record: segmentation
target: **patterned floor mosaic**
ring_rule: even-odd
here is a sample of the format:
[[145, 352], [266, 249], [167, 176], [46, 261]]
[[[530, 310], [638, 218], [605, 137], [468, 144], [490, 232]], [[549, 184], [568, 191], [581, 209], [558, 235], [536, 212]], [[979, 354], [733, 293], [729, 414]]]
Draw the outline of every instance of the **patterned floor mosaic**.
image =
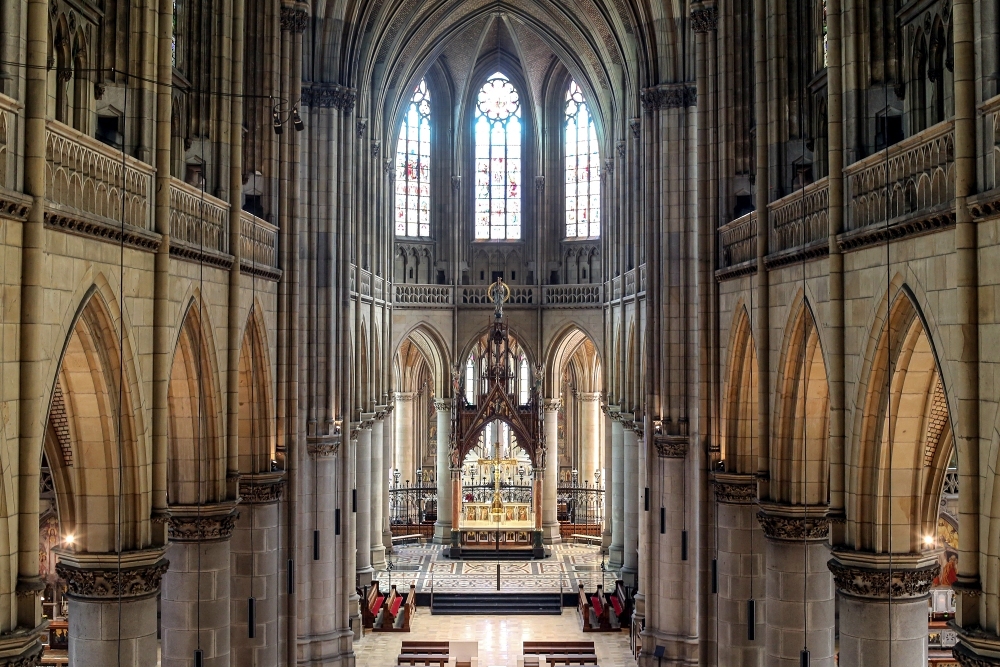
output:
[[552, 556], [547, 559], [517, 562], [477, 561], [455, 561], [442, 556], [442, 545], [403, 545], [394, 548], [395, 553], [389, 557], [393, 564], [393, 571], [376, 573], [382, 584], [387, 584], [391, 574], [392, 583], [398, 586], [414, 583], [418, 593], [443, 592], [484, 592], [497, 590], [497, 571], [499, 566], [500, 591], [519, 592], [573, 592], [579, 583], [583, 583], [586, 590], [593, 590], [603, 581], [606, 587], [614, 587], [615, 573], [601, 571], [602, 557], [598, 546], [566, 543], [553, 546]]
[[570, 641], [579, 640], [594, 641], [599, 665], [603, 667], [637, 667], [630, 651], [627, 633], [583, 633], [580, 628], [579, 615], [575, 608], [565, 608], [561, 616], [480, 616], [472, 617], [450, 616], [431, 616], [427, 608], [418, 608], [409, 633], [370, 633], [355, 643], [356, 667], [385, 667], [394, 665], [403, 640], [446, 641], [478, 641], [479, 666], [484, 667], [515, 667], [524, 641], [540, 641], [551, 640]]

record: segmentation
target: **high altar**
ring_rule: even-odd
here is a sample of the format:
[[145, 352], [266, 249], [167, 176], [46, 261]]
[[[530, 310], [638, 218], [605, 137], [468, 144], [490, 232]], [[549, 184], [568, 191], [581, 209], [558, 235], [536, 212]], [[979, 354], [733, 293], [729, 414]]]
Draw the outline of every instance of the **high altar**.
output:
[[[455, 378], [451, 460], [453, 501], [452, 506], [452, 540], [445, 554], [454, 558], [461, 557], [463, 549], [499, 548], [528, 550], [537, 558], [546, 556], [542, 541], [542, 485], [545, 451], [540, 400], [537, 386], [529, 389], [526, 402], [519, 402], [516, 377], [517, 366], [512, 349], [508, 326], [504, 319], [502, 305], [509, 298], [510, 290], [500, 278], [490, 288], [489, 294], [496, 306], [488, 337], [488, 353], [484, 355], [482, 378], [474, 393], [476, 404], [468, 403]], [[504, 425], [528, 458], [531, 468], [529, 498], [512, 498], [512, 492], [518, 487], [508, 485], [505, 497], [502, 485], [503, 471], [521, 463], [517, 459], [501, 458], [501, 443], [494, 437], [492, 458], [478, 458], [477, 465], [488, 471], [493, 493], [477, 499], [463, 487], [462, 470], [467, 457], [479, 443], [483, 432], [497, 422]]]

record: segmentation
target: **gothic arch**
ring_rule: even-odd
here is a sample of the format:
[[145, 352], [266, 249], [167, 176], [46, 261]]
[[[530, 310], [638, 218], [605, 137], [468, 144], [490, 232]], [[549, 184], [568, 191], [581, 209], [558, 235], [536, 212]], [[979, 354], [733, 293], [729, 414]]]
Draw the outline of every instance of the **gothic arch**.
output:
[[855, 547], [879, 553], [907, 553], [921, 551], [921, 536], [935, 534], [939, 509], [938, 503], [945, 473], [953, 449], [952, 426], [946, 388], [932, 340], [912, 293], [904, 285], [896, 291], [888, 308], [888, 316], [877, 321], [864, 363], [864, 383], [859, 384], [854, 427], [855, 449], [849, 458], [848, 491], [848, 535]]
[[758, 468], [757, 418], [759, 370], [750, 317], [745, 307], [740, 306], [731, 332], [729, 348], [730, 354], [726, 378], [722, 436], [722, 454], [728, 472], [746, 474], [755, 473]]
[[[437, 397], [444, 398], [452, 396], [452, 381], [451, 377], [452, 363], [447, 351], [448, 347], [439, 333], [425, 322], [417, 325], [401, 337], [401, 341], [410, 340], [421, 353], [429, 365], [433, 379], [434, 392]], [[394, 358], [398, 358], [402, 342], [396, 351]]]
[[771, 480], [770, 492], [774, 501], [796, 505], [823, 505], [827, 503], [829, 486], [828, 449], [830, 416], [829, 407], [829, 385], [824, 354], [816, 320], [809, 302], [800, 293], [792, 307], [778, 366], [779, 372], [775, 394], [774, 443], [769, 464]]
[[[572, 322], [565, 325], [553, 338], [544, 357], [543, 392], [545, 396], [554, 396], [558, 391], [562, 371], [574, 356], [579, 347], [587, 341], [594, 347], [597, 366], [601, 368], [601, 360], [592, 336], [579, 324]], [[600, 370], [595, 381], [596, 385], [601, 385]]]
[[272, 414], [271, 376], [265, 325], [256, 303], [251, 311], [242, 341], [239, 362], [239, 470], [241, 474], [268, 472], [274, 453]]
[[188, 304], [175, 345], [168, 389], [168, 503], [190, 505], [223, 501], [226, 491], [226, 454], [222, 417], [224, 410], [218, 383], [216, 349], [208, 316], [200, 295], [196, 295]]

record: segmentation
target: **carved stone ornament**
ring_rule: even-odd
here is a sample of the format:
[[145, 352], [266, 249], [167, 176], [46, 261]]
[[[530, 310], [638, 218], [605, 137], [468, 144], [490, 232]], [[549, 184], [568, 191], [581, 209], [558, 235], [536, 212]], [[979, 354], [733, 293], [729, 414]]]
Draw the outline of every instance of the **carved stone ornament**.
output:
[[757, 491], [756, 484], [748, 483], [737, 483], [716, 481], [715, 486], [716, 501], [727, 504], [752, 504], [756, 501]]
[[359, 118], [356, 122], [356, 130], [358, 138], [361, 138], [365, 132], [367, 128], [368, 120], [367, 118]]
[[378, 157], [381, 151], [381, 141], [377, 140], [371, 141], [371, 155], [374, 157]]
[[36, 640], [26, 652], [19, 655], [0, 658], [0, 667], [35, 667], [40, 664], [43, 652], [43, 648]]
[[323, 435], [321, 436], [311, 436], [307, 437], [307, 452], [311, 455], [318, 458], [334, 456], [338, 453], [341, 442], [341, 436], [337, 435]]
[[629, 126], [632, 132], [635, 139], [637, 139], [640, 137], [641, 127], [641, 120], [638, 118], [634, 118], [629, 120]]
[[308, 108], [336, 108], [348, 115], [352, 113], [356, 102], [356, 90], [354, 89], [330, 83], [314, 83], [302, 88], [301, 105]]
[[245, 504], [268, 504], [279, 501], [281, 498], [283, 487], [283, 480], [255, 480], [249, 477], [245, 477], [240, 481], [239, 491], [241, 502]]
[[606, 158], [604, 168], [605, 168], [605, 172], [609, 174], [609, 175], [613, 174], [614, 170], [614, 160], [611, 158]]
[[545, 176], [536, 176], [535, 181], [535, 186], [537, 191], [544, 190], [545, 184]]
[[623, 159], [626, 157], [627, 149], [625, 141], [619, 141], [616, 146], [619, 159]]
[[829, 520], [825, 517], [798, 516], [794, 517], [773, 514], [760, 510], [757, 514], [757, 518], [766, 537], [773, 540], [800, 542], [807, 541], [819, 541], [826, 540], [829, 534]]
[[304, 7], [287, 6], [283, 5], [280, 12], [280, 22], [282, 31], [287, 31], [299, 33], [303, 32], [307, 28], [309, 18], [308, 13]]
[[953, 656], [961, 667], [995, 667], [1000, 664], [1000, 658], [981, 656], [975, 653], [961, 641], [952, 648]]
[[886, 569], [875, 569], [856, 567], [845, 565], [832, 558], [828, 563], [838, 590], [842, 593], [867, 598], [888, 599], [890, 595], [894, 599], [920, 597], [927, 594], [940, 570], [940, 565], [936, 563], [916, 569], [895, 569], [891, 573]]
[[718, 21], [718, 12], [716, 6], [703, 6], [692, 11], [690, 16], [692, 29], [695, 33], [704, 33], [716, 30]]
[[178, 514], [172, 515], [167, 522], [168, 536], [171, 541], [180, 542], [208, 542], [228, 540], [232, 535], [238, 513], [233, 510], [225, 514], [201, 515], [186, 513], [182, 515]]
[[654, 435], [654, 444], [656, 448], [658, 456], [662, 458], [672, 458], [681, 459], [686, 458], [689, 448], [689, 442], [687, 436]]
[[645, 89], [641, 95], [642, 106], [647, 112], [659, 109], [670, 109], [697, 106], [697, 87], [687, 83], [678, 83], [676, 84], [666, 84]]
[[455, 175], [451, 177], [452, 187], [453, 190], [459, 190], [461, 186], [461, 175]]
[[118, 569], [114, 567], [96, 568], [78, 568], [59, 561], [56, 565], [56, 572], [67, 584], [67, 592], [70, 597], [80, 599], [114, 600], [120, 596], [124, 598], [136, 598], [156, 594], [159, 590], [162, 577], [169, 565], [169, 560], [161, 559], [154, 564]]

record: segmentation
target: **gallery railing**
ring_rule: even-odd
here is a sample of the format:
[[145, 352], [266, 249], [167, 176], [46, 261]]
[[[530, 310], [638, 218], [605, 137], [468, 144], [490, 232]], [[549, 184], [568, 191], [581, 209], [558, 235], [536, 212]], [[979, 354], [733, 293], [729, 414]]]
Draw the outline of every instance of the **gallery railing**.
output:
[[603, 526], [605, 501], [603, 488], [584, 482], [584, 485], [560, 484], [557, 491], [557, 518], [560, 523], [571, 524], [578, 528], [584, 526], [598, 528], [596, 532], [592, 529], [589, 531], [581, 528], [575, 532], [586, 534], [599, 534], [599, 526]]
[[719, 271], [731, 270], [742, 265], [748, 265], [755, 261], [757, 254], [757, 226], [756, 213], [752, 212], [728, 223], [719, 228]]
[[434, 485], [405, 482], [391, 485], [389, 491], [389, 514], [390, 528], [394, 536], [398, 537], [402, 536], [417, 535], [428, 537], [433, 534], [433, 524], [437, 517], [437, 490]]

